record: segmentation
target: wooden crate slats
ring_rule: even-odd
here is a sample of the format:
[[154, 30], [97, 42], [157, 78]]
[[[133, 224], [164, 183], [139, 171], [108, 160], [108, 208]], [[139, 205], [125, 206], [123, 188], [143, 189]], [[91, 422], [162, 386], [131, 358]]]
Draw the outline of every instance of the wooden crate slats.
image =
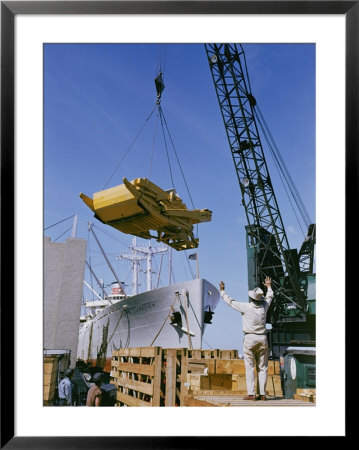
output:
[[116, 381], [117, 381], [117, 385], [132, 390], [149, 395], [153, 396], [153, 384], [151, 383], [147, 383], [142, 381], [138, 381], [133, 379], [123, 377], [119, 377]]
[[152, 363], [154, 367], [154, 373], [152, 382], [153, 386], [153, 392], [151, 402], [152, 406], [160, 406], [161, 392], [161, 383], [162, 361], [162, 350], [156, 354], [156, 355], [153, 360]]
[[154, 376], [155, 370], [154, 365], [144, 364], [129, 363], [125, 363], [119, 362], [118, 367], [118, 371], [128, 372], [133, 373], [146, 375], [150, 376]]
[[181, 359], [180, 374], [180, 387], [179, 400], [179, 404], [182, 406], [184, 403], [185, 396], [187, 395], [187, 388], [184, 383], [187, 383], [188, 365], [188, 352], [185, 348]]
[[165, 386], [166, 384], [165, 401], [165, 406], [175, 406], [176, 396], [176, 358], [177, 354], [176, 353], [176, 349], [167, 349], [166, 354], [166, 381]]
[[117, 401], [126, 405], [131, 406], [150, 406], [152, 405], [148, 402], [124, 393], [118, 391], [117, 394]]
[[[245, 393], [245, 373], [244, 360], [238, 358], [238, 350], [212, 350], [177, 348], [166, 349], [159, 347], [137, 347], [114, 350], [112, 359], [111, 382], [117, 386], [118, 404], [129, 406], [184, 406], [191, 391], [206, 388], [215, 394], [219, 391]], [[279, 381], [279, 366], [278, 362], [269, 361], [267, 390], [272, 391], [277, 397], [280, 390]]]
[[161, 347], [132, 347], [130, 348], [123, 348], [116, 350], [113, 351], [113, 357], [123, 357], [121, 356], [130, 357], [142, 357], [153, 358], [160, 353], [161, 349]]

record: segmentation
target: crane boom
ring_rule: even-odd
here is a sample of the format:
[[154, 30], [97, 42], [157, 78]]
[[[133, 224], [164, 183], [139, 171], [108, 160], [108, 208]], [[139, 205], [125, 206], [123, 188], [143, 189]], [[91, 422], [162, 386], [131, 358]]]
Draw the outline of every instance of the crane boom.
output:
[[[251, 91], [244, 50], [241, 45], [233, 44], [205, 44], [206, 51], [234, 163], [242, 195], [242, 203], [245, 209], [247, 220], [247, 247], [255, 249], [253, 253], [256, 260], [254, 273], [249, 274], [249, 287], [251, 288], [263, 281], [265, 276], [271, 276], [277, 293], [277, 305], [282, 302], [287, 303], [289, 299], [293, 299], [299, 308], [305, 310], [305, 300], [300, 286], [298, 256], [290, 248], [268, 169], [265, 158], [255, 116], [256, 101]], [[280, 279], [286, 281], [280, 284]]]

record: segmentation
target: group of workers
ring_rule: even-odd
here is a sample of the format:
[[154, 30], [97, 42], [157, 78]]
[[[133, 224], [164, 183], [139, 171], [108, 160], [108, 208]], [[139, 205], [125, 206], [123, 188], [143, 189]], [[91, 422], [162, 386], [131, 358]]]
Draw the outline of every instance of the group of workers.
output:
[[[74, 369], [67, 369], [64, 373], [64, 378], [60, 382], [58, 388], [59, 406], [76, 406], [76, 401], [74, 393], [75, 389], [74, 384], [71, 380], [74, 375]], [[103, 373], [96, 373], [93, 377], [94, 384], [88, 390], [86, 402], [86, 406], [101, 406], [102, 398], [102, 392], [101, 387], [104, 377]]]

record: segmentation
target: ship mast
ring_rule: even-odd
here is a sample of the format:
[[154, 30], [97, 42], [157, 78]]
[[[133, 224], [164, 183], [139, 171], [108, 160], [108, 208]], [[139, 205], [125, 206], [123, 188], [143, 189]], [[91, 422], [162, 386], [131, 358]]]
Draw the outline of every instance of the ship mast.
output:
[[136, 237], [134, 237], [132, 246], [130, 247], [131, 253], [122, 253], [116, 257], [116, 260], [120, 258], [130, 260], [132, 261], [133, 275], [133, 295], [138, 295], [138, 276], [140, 261], [143, 260], [147, 260], [147, 289], [148, 291], [152, 290], [152, 257], [154, 254], [166, 252], [168, 248], [162, 247], [158, 248], [151, 246], [151, 242], [148, 240], [148, 247], [137, 247], [136, 242]]
[[135, 241], [134, 243], [133, 250], [140, 253], [147, 255], [147, 289], [148, 291], [152, 290], [152, 257], [154, 254], [167, 252], [167, 248], [165, 247], [156, 248], [151, 246], [151, 242], [149, 239], [148, 243], [148, 247], [136, 247]]
[[131, 253], [122, 253], [117, 256], [116, 259], [124, 259], [132, 261], [133, 281], [133, 295], [137, 295], [138, 293], [138, 276], [140, 261], [146, 259], [146, 257], [145, 256], [137, 255], [137, 253], [135, 249], [136, 245], [136, 237], [134, 237], [132, 246], [130, 246]]

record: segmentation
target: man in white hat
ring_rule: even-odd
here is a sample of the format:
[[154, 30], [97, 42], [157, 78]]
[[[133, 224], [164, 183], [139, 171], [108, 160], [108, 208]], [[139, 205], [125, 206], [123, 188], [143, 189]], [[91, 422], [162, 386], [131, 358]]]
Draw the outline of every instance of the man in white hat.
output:
[[246, 372], [247, 394], [244, 400], [256, 400], [255, 387], [255, 367], [257, 368], [259, 384], [260, 400], [266, 400], [266, 389], [268, 362], [268, 346], [266, 324], [266, 315], [273, 298], [273, 292], [271, 286], [271, 278], [267, 276], [263, 283], [267, 288], [267, 293], [265, 297], [263, 291], [258, 287], [248, 292], [250, 299], [250, 303], [238, 302], [225, 293], [225, 285], [223, 281], [220, 282], [220, 293], [223, 299], [228, 305], [241, 312], [243, 319], [243, 330], [244, 334], [243, 349]]

